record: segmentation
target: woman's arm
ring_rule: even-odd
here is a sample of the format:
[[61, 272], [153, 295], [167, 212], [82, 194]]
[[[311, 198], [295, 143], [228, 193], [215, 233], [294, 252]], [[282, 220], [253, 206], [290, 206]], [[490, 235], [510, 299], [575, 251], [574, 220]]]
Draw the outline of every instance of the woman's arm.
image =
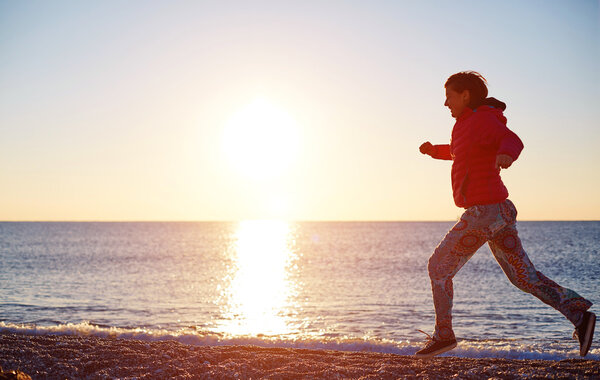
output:
[[429, 142], [425, 142], [419, 148], [421, 153], [429, 155], [436, 159], [448, 160], [452, 160], [450, 152], [450, 145], [448, 144], [437, 145], [433, 145]]

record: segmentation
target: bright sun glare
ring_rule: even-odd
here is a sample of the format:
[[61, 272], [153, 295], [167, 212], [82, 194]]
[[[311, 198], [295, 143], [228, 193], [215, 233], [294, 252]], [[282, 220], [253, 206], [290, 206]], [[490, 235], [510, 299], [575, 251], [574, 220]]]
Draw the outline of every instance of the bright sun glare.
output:
[[225, 312], [226, 317], [218, 327], [219, 332], [234, 335], [276, 335], [288, 333], [291, 329], [285, 316], [292, 313], [295, 307], [292, 300], [294, 293], [294, 284], [289, 278], [288, 268], [293, 264], [295, 257], [289, 245], [291, 231], [287, 223], [279, 221], [256, 220], [241, 222], [236, 233], [236, 240], [234, 246], [234, 264], [232, 268], [230, 285], [223, 290], [223, 296], [227, 301], [227, 306]]
[[224, 130], [223, 141], [224, 151], [232, 165], [242, 174], [253, 179], [262, 179], [274, 177], [286, 171], [296, 158], [298, 147], [299, 129], [296, 121], [286, 112], [265, 99], [257, 99], [233, 115], [227, 123]]

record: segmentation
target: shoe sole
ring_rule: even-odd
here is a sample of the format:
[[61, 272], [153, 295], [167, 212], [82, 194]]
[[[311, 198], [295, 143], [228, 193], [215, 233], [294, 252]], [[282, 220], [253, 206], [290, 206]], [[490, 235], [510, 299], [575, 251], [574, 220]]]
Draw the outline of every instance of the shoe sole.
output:
[[585, 334], [584, 340], [581, 346], [580, 352], [580, 356], [582, 356], [582, 357], [586, 356], [591, 346], [591, 344], [593, 339], [594, 331], [595, 327], [596, 317], [594, 313], [590, 313], [590, 317], [588, 321], [588, 325]]
[[457, 346], [457, 342], [455, 342], [450, 345], [444, 347], [432, 352], [425, 354], [416, 354], [414, 355], [418, 358], [430, 358], [441, 354], [450, 350], [451, 350]]

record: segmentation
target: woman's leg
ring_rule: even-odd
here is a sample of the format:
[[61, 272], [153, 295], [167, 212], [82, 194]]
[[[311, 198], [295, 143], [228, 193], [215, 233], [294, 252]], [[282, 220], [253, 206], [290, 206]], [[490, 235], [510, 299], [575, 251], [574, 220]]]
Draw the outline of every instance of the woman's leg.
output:
[[489, 245], [496, 259], [511, 282], [521, 290], [531, 294], [560, 312], [576, 326], [581, 322], [584, 312], [590, 308], [592, 303], [573, 291], [561, 286], [537, 271], [522, 247], [515, 224], [513, 224], [500, 232], [489, 241]]
[[428, 269], [431, 281], [436, 320], [434, 338], [438, 340], [446, 340], [455, 339], [452, 327], [453, 277], [460, 269], [489, 238], [489, 231], [488, 227], [495, 218], [494, 206], [497, 210], [497, 205], [489, 205], [485, 206], [474, 206], [466, 210], [459, 221], [447, 234], [437, 247], [429, 260]]
[[511, 282], [520, 289], [535, 296], [543, 302], [551, 306], [560, 312], [576, 326], [581, 322], [584, 312], [590, 308], [592, 303], [570, 289], [564, 288], [537, 271], [524, 250], [521, 244], [516, 227], [516, 210], [512, 203], [506, 203], [506, 210], [511, 219], [511, 223], [493, 236], [488, 243], [496, 259]]

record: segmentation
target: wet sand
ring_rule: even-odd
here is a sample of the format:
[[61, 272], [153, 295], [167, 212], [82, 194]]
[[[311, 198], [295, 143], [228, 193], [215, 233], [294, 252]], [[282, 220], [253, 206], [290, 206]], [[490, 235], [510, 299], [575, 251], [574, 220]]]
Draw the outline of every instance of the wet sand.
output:
[[558, 361], [490, 359], [478, 359], [445, 357], [423, 360], [408, 356], [366, 352], [349, 352], [284, 348], [264, 348], [253, 346], [193, 346], [171, 341], [150, 342], [126, 339], [101, 338], [92, 336], [30, 335], [10, 333], [0, 333], [0, 365], [5, 370], [21, 370], [35, 379], [107, 379], [111, 378], [132, 379], [321, 379], [449, 379], [512, 379], [516, 378], [589, 379], [600, 378], [600, 361], [577, 359]]

